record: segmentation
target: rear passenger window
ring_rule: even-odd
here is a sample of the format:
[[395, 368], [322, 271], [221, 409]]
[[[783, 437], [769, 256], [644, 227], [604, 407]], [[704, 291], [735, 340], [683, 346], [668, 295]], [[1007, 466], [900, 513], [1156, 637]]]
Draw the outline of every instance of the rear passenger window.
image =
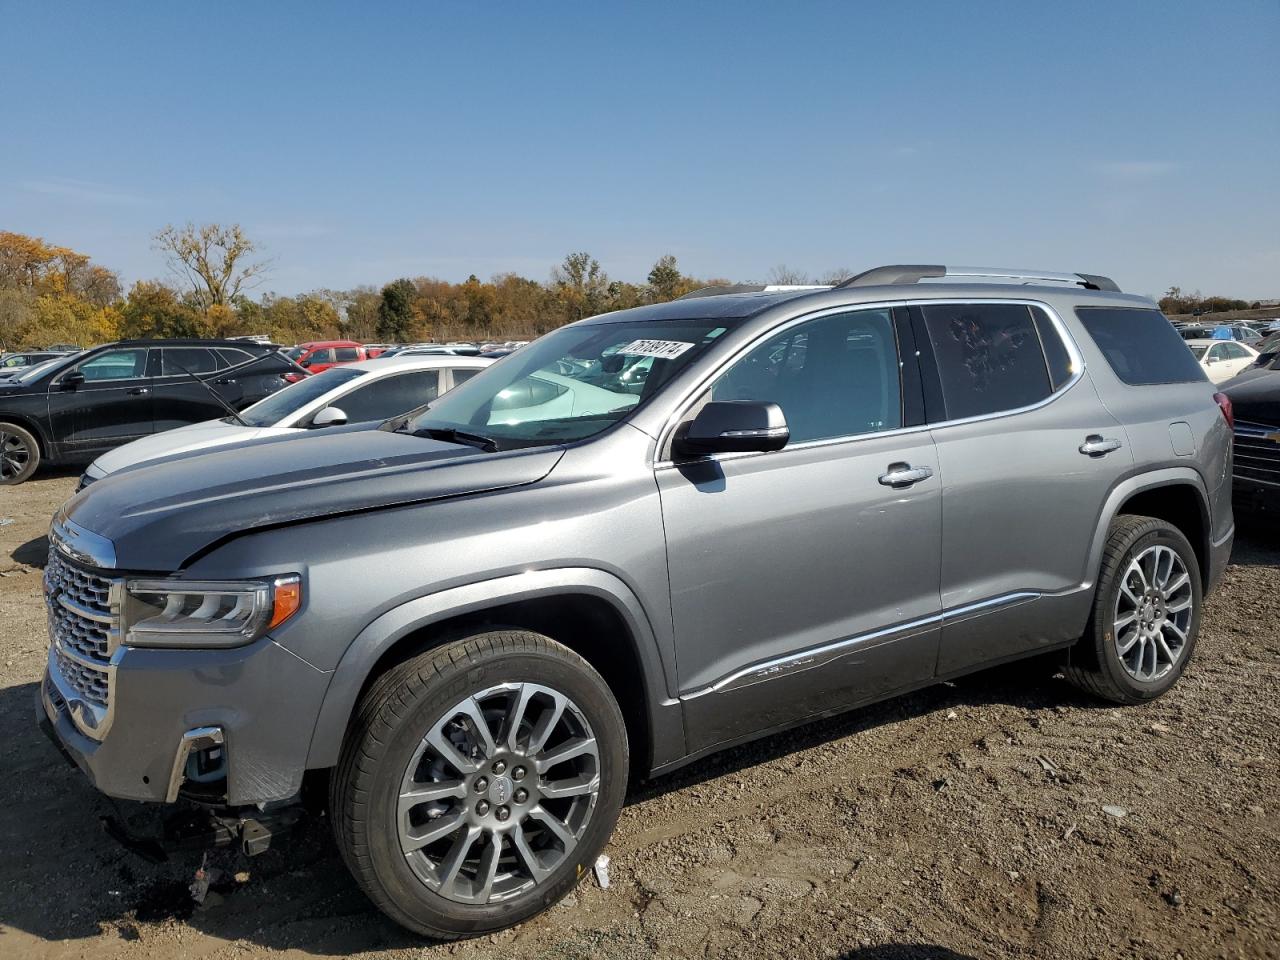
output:
[[[1050, 363], [1041, 342], [1041, 326], [1051, 342], [1058, 337], [1047, 317], [1038, 325], [1030, 307], [1020, 304], [936, 304], [920, 308], [936, 356], [947, 419], [961, 419], [1012, 410], [1031, 405], [1047, 398], [1055, 388], [1050, 378]], [[1071, 375], [1060, 356], [1055, 362], [1066, 373], [1063, 382]]]
[[210, 349], [199, 347], [184, 348], [164, 347], [161, 351], [161, 376], [174, 376], [214, 372], [218, 367], [218, 363]]
[[1078, 307], [1075, 312], [1119, 379], [1129, 385], [1145, 385], [1202, 381], [1206, 379], [1203, 370], [1176, 330], [1159, 310], [1146, 308]]

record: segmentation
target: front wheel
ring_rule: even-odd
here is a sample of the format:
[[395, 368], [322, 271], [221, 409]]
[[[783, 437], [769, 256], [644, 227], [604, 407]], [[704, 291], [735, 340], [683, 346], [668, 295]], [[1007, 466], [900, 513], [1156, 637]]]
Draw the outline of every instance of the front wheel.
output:
[[1069, 680], [1085, 691], [1117, 704], [1137, 704], [1152, 700], [1168, 691], [1183, 673], [1195, 647], [1199, 632], [1203, 594], [1199, 564], [1190, 542], [1179, 529], [1159, 518], [1125, 515], [1113, 522], [1105, 549], [1088, 628], [1082, 638], [1070, 649], [1064, 672]]
[[571, 890], [605, 845], [614, 827], [626, 789], [628, 750], [623, 717], [606, 683], [584, 659], [551, 639], [522, 630], [478, 634], [395, 665], [375, 681], [359, 706], [331, 784], [330, 805], [338, 847], [359, 884], [378, 907], [407, 929], [441, 939], [485, 934], [513, 925], [552, 905]]

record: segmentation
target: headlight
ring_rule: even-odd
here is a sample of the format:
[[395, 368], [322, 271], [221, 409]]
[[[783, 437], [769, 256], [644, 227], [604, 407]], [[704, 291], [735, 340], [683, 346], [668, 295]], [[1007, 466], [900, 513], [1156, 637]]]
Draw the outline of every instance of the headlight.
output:
[[131, 580], [127, 582], [126, 619], [128, 627], [124, 643], [139, 647], [233, 647], [248, 643], [289, 619], [301, 607], [301, 578], [293, 575], [266, 580], [211, 582], [164, 580]]

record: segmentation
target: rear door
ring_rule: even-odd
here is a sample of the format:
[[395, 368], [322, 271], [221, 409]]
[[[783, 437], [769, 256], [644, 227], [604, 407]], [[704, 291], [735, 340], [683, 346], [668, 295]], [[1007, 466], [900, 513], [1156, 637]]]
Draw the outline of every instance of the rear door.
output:
[[[934, 445], [922, 423], [913, 348], [899, 349], [900, 325], [890, 309], [848, 309], [785, 326], [745, 354], [714, 382], [701, 399], [773, 401], [781, 405], [792, 434], [788, 446], [776, 453], [733, 455], [655, 465], [666, 535], [678, 665], [691, 751], [882, 696], [932, 677], [937, 649], [941, 487]], [[893, 487], [885, 480], [897, 464], [920, 469], [919, 481]]]
[[1082, 629], [1092, 593], [1081, 579], [1101, 504], [1133, 461], [1123, 429], [1104, 407], [1087, 376], [1074, 341], [1048, 307], [1033, 302], [926, 303], [912, 308], [913, 319], [925, 358], [929, 414], [943, 482], [941, 596], [944, 617], [938, 667], [942, 676], [1074, 639]]
[[[49, 410], [54, 442], [59, 443], [61, 456], [72, 460], [83, 458], [151, 433], [153, 429], [153, 402], [146, 347], [121, 347], [100, 352], [55, 377], [49, 387]], [[67, 383], [67, 377], [75, 372], [84, 376], [82, 383]]]
[[219, 383], [217, 374], [223, 363], [210, 348], [193, 346], [174, 347], [153, 348], [152, 360], [155, 430], [159, 432], [192, 423], [221, 418], [228, 415], [226, 409], [215, 398], [215, 393], [234, 406], [239, 397], [237, 384], [231, 382]]

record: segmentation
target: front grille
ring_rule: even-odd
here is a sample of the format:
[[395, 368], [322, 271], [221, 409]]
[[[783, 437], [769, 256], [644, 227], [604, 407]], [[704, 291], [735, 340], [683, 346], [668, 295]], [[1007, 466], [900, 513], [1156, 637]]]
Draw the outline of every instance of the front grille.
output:
[[120, 619], [116, 593], [120, 582], [98, 575], [73, 563], [52, 547], [49, 552], [44, 581], [50, 635], [54, 650], [54, 663], [65, 682], [85, 699], [105, 710], [109, 705], [109, 661], [119, 643]]
[[1270, 425], [1237, 420], [1234, 433], [1234, 475], [1237, 480], [1260, 481], [1274, 485], [1280, 485], [1280, 426]]

